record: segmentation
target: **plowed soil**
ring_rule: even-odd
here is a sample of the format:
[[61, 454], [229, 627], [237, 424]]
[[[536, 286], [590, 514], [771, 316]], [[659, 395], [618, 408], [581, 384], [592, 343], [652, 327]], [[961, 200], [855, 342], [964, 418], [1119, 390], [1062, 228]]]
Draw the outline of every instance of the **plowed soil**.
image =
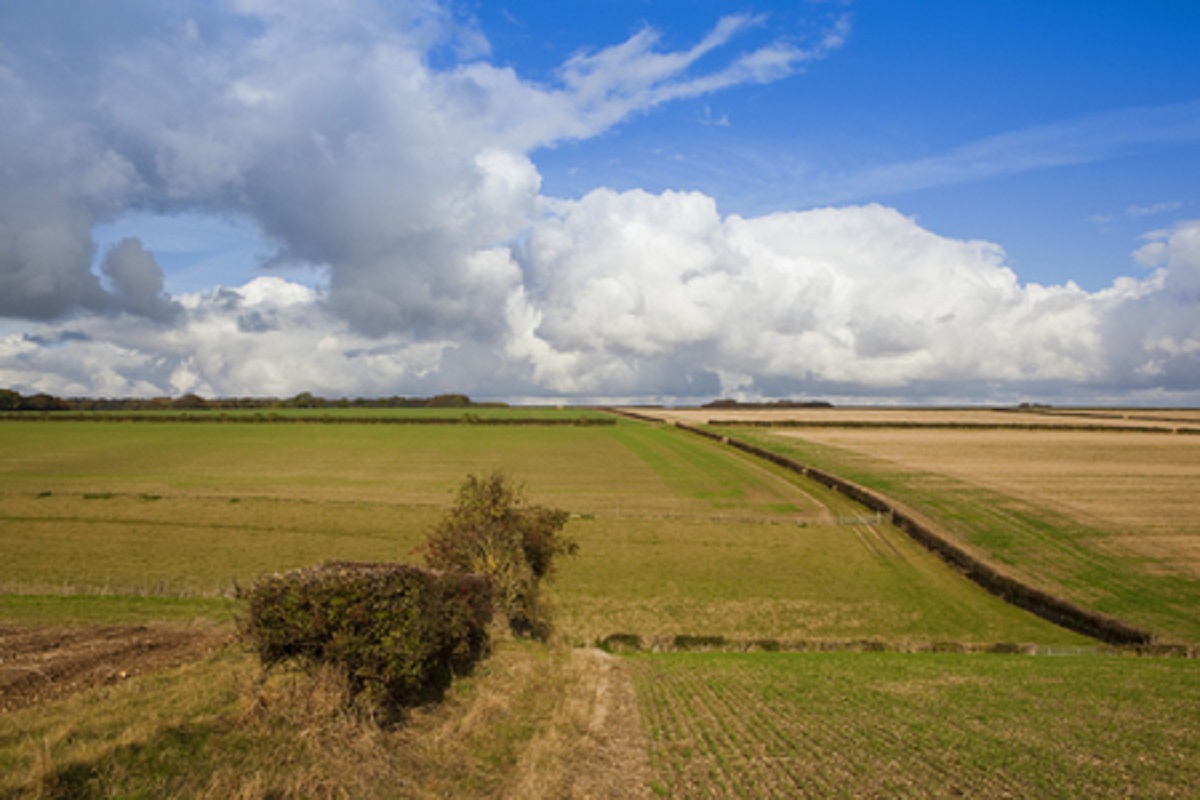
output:
[[165, 669], [196, 659], [230, 639], [229, 631], [208, 626], [156, 625], [85, 627], [23, 627], [0, 625], [0, 712], [18, 709], [50, 701], [97, 686], [116, 683], [144, 673]]

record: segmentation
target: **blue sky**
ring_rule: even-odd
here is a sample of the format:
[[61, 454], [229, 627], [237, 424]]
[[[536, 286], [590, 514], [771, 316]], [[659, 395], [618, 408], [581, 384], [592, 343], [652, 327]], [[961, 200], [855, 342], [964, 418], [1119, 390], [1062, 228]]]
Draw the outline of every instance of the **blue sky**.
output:
[[[550, 194], [576, 195], [610, 181], [619, 188], [698, 189], [716, 197], [727, 213], [756, 214], [835, 203], [887, 202], [942, 235], [986, 239], [1004, 245], [1023, 280], [1046, 282], [1074, 281], [1096, 290], [1129, 271], [1132, 253], [1145, 229], [1200, 214], [1200, 58], [1200, 5], [1192, 2], [888, 2], [846, 3], [853, 29], [842, 49], [788, 79], [679, 103], [628, 122], [617, 134], [535, 155]], [[551, 13], [538, 3], [516, 22], [499, 12], [493, 20], [496, 57], [519, 68], [526, 41], [519, 32], [543, 24], [561, 40], [547, 49], [552, 62], [586, 45], [591, 30], [617, 41], [646, 23], [687, 39], [730, 4], [607, 2], [580, 2], [579, 26], [536, 21]], [[768, 16], [759, 36], [804, 29], [819, 4], [775, 3], [747, 7]], [[908, 167], [911, 179], [892, 182], [875, 173]], [[1028, 167], [1028, 155], [1041, 156], [1046, 166]]]
[[0, 139], [7, 170], [0, 174], [0, 385], [70, 394], [412, 394], [451, 390], [501, 398], [699, 400], [719, 396], [818, 396], [877, 402], [1200, 402], [1200, 378], [1200, 12], [1196, 2], [756, 2], [591, 0], [511, 3], [123, 2], [95, 6], [53, 1], [0, 8], [0, 112], [13, 121]]

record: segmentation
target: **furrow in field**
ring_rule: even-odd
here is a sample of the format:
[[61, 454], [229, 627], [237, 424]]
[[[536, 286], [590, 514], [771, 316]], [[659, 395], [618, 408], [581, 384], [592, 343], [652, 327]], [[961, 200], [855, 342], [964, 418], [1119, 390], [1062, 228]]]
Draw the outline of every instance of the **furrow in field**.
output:
[[[766, 784], [773, 789], [781, 783], [791, 784], [796, 792], [822, 795], [847, 785], [854, 777], [854, 772], [839, 761], [830, 759], [829, 748], [822, 746], [819, 739], [821, 728], [817, 726], [797, 725], [797, 721], [808, 721], [807, 717], [795, 714], [795, 709], [771, 701], [772, 685], [767, 675], [740, 668], [730, 674], [712, 675], [703, 687], [724, 704], [727, 717], [746, 733], [746, 739], [759, 743], [757, 748], [769, 761], [770, 771], [779, 776], [778, 781]], [[783, 698], [789, 694], [789, 688], [777, 694]]]
[[660, 710], [661, 732], [651, 741], [653, 763], [666, 763], [669, 773], [665, 782], [667, 791], [672, 795], [684, 797], [705, 796], [722, 797], [729, 796], [732, 788], [723, 772], [715, 768], [710, 759], [705, 734], [688, 705], [689, 690], [687, 681], [681, 676], [673, 674], [669, 675], [647, 669], [640, 672], [639, 689], [649, 688], [654, 695], [653, 706]]
[[787, 742], [772, 741], [773, 737], [762, 733], [763, 727], [757, 724], [761, 704], [740, 687], [736, 687], [734, 699], [729, 697], [729, 685], [724, 692], [715, 685], [719, 682], [708, 679], [695, 681], [694, 687], [698, 700], [704, 705], [710, 716], [725, 732], [733, 753], [729, 759], [743, 776], [743, 786], [753, 787], [758, 793], [750, 796], [775, 795], [780, 784], [795, 784], [793, 777], [785, 765], [790, 748]]
[[735, 773], [728, 756], [740, 751], [737, 744], [729, 733], [723, 720], [708, 708], [700, 690], [702, 684], [695, 672], [689, 672], [688, 679], [679, 686], [678, 700], [683, 708], [696, 739], [704, 745], [704, 760], [708, 765], [709, 775], [720, 774], [724, 796], [743, 796], [742, 791], [745, 785], [744, 776]]
[[678, 731], [681, 723], [669, 703], [670, 696], [664, 681], [660, 681], [639, 666], [633, 665], [632, 672], [639, 697], [639, 708], [643, 718], [652, 770], [656, 773], [666, 775], [665, 785], [673, 786], [678, 784], [682, 776], [682, 770], [677, 762], [676, 753], [671, 751], [667, 743], [679, 740]]
[[[855, 783], [860, 777], [862, 768], [845, 761], [843, 754], [862, 751], [854, 736], [848, 736], [841, 730], [845, 715], [838, 708], [822, 707], [818, 718], [795, 707], [794, 686], [787, 685], [779, 688], [778, 696], [789, 698], [781, 703], [770, 702], [764, 695], [772, 694], [760, 686], [755, 689], [745, 687], [741, 690], [746, 696], [745, 704], [753, 707], [757, 723], [769, 729], [778, 740], [786, 743], [792, 753], [787, 765], [790, 780], [806, 794], [820, 796], [838, 792]], [[765, 689], [775, 689], [773, 680]], [[747, 674], [744, 679], [755, 680], [754, 676]], [[770, 679], [763, 674], [757, 680]]]

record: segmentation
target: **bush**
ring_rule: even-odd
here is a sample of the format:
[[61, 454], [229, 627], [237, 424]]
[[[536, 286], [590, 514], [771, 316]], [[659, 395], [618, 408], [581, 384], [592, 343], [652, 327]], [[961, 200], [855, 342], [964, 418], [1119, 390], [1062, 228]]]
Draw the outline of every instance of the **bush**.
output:
[[456, 503], [434, 530], [425, 546], [427, 563], [436, 569], [481, 573], [491, 577], [498, 607], [505, 614], [513, 633], [545, 638], [550, 630], [549, 613], [541, 596], [541, 584], [553, 574], [556, 557], [576, 552], [577, 544], [560, 533], [569, 516], [564, 510], [527, 505], [520, 491], [512, 486], [502, 474], [494, 473], [485, 479], [470, 475], [459, 488]]
[[457, 573], [439, 574], [408, 565], [334, 562], [261, 578], [244, 594], [249, 606], [241, 627], [265, 666], [294, 660], [306, 665], [329, 664], [345, 677], [354, 701], [387, 718], [405, 707], [439, 699], [454, 675], [466, 672], [487, 651], [487, 628], [493, 614], [491, 584], [485, 576]]

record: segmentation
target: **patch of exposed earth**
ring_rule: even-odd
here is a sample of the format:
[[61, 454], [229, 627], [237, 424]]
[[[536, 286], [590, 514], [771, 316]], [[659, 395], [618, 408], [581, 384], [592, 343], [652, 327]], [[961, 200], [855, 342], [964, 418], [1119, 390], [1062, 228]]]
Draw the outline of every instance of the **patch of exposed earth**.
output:
[[230, 640], [230, 631], [207, 625], [148, 624], [144, 625], [69, 627], [28, 627], [0, 625], [0, 712], [15, 710], [50, 701], [97, 686], [116, 683], [146, 673], [174, 667], [198, 658]]

